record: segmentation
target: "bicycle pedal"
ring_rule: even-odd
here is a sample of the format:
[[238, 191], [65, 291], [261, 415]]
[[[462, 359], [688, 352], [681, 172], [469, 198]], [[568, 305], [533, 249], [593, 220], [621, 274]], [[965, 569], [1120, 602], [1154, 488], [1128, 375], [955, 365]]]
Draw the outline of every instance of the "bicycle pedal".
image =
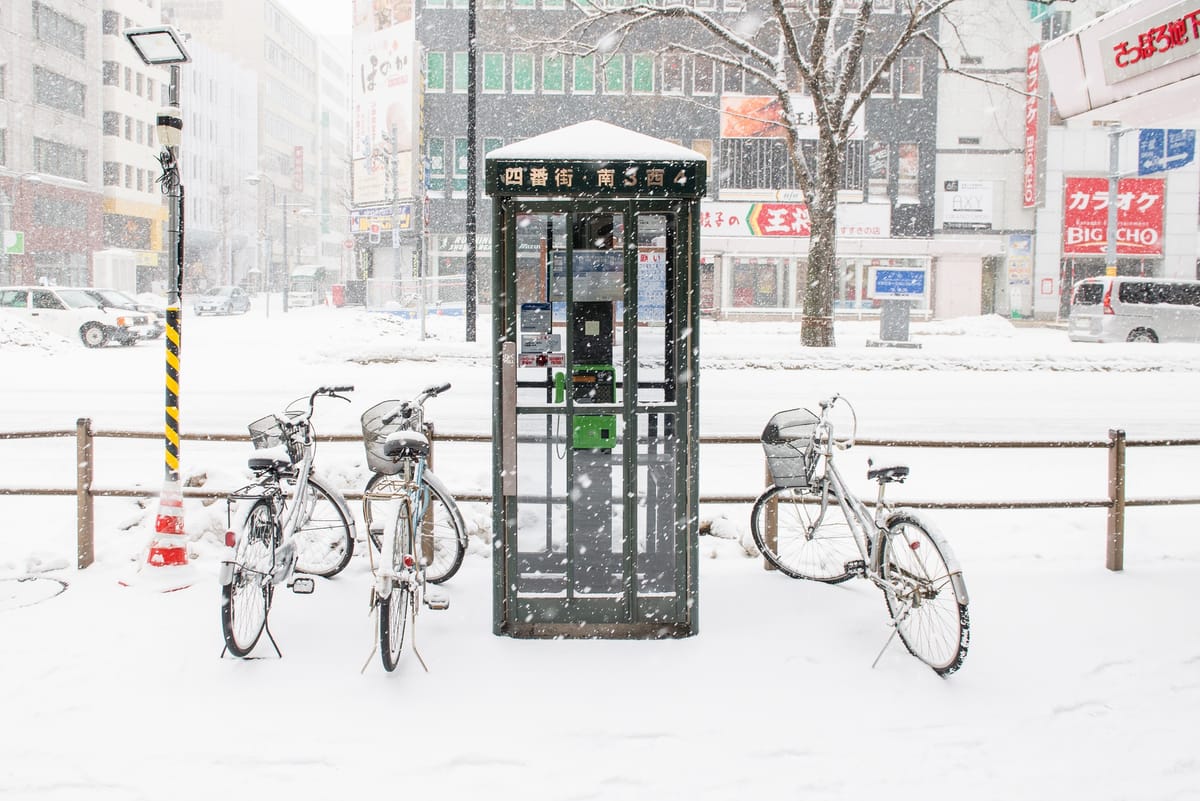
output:
[[293, 593], [303, 595], [312, 594], [315, 589], [315, 582], [312, 578], [304, 577], [300, 577], [293, 580], [289, 587]]
[[844, 564], [844, 569], [847, 573], [860, 576], [865, 574], [866, 570], [866, 564], [862, 559], [849, 561]]
[[439, 591], [435, 591], [427, 587], [424, 596], [424, 602], [426, 606], [432, 610], [444, 610], [449, 608], [450, 602], [448, 594]]

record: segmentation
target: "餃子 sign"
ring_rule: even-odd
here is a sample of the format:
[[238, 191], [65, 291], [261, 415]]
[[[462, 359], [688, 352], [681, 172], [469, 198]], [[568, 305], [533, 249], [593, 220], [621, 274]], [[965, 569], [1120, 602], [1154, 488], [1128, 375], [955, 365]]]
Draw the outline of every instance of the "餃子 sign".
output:
[[[1118, 182], [1117, 239], [1117, 254], [1123, 256], [1162, 256], [1164, 206], [1164, 183], [1163, 179], [1125, 178]], [[1104, 256], [1107, 248], [1109, 194], [1107, 177], [1068, 177], [1065, 181], [1064, 201], [1063, 254], [1067, 256]]]

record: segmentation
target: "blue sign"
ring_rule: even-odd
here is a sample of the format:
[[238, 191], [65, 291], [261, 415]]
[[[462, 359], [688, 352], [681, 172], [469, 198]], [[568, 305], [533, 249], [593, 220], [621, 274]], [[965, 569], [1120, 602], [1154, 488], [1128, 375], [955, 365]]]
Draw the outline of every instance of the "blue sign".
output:
[[872, 297], [914, 297], [923, 295], [925, 291], [925, 270], [917, 268], [879, 268], [874, 270], [874, 279]]
[[1186, 165], [1194, 160], [1195, 152], [1195, 130], [1187, 129], [1141, 129], [1139, 133], [1138, 154], [1138, 175], [1144, 175], [1166, 171]]

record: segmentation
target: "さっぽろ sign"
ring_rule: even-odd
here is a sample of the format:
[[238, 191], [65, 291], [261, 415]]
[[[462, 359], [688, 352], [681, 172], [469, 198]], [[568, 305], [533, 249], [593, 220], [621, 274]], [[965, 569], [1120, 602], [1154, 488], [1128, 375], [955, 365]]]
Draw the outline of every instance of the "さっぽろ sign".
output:
[[[1161, 256], [1162, 252], [1165, 186], [1163, 179], [1125, 178], [1119, 180], [1116, 241], [1118, 255]], [[1089, 255], [1104, 255], [1107, 249], [1109, 192], [1107, 177], [1068, 177], [1065, 182], [1064, 201], [1063, 254], [1068, 256]]]

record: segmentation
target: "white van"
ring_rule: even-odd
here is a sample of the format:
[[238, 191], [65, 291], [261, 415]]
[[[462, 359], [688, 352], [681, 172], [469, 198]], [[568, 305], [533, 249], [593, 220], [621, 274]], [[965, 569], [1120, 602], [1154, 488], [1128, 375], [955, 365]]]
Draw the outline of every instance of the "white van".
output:
[[1200, 341], [1200, 280], [1102, 276], [1085, 279], [1074, 287], [1067, 334], [1072, 341], [1095, 342], [1139, 342]]

